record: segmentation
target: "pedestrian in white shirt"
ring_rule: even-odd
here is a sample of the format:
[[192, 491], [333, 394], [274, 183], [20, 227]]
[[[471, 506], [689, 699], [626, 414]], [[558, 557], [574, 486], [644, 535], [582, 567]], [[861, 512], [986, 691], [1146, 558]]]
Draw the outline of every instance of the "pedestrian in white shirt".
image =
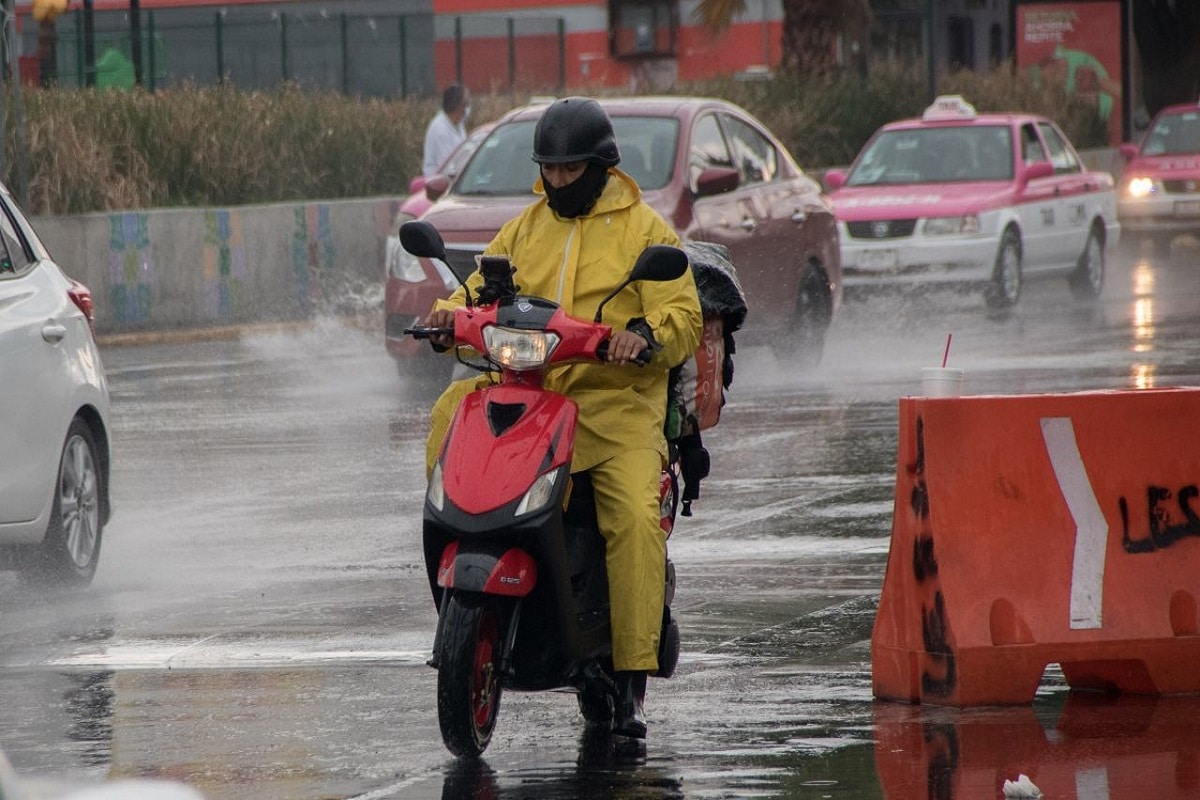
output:
[[470, 98], [468, 90], [463, 85], [453, 84], [444, 89], [442, 103], [442, 111], [435, 116], [427, 128], [424, 142], [423, 175], [427, 178], [437, 174], [438, 169], [453, 151], [466, 137], [465, 122], [470, 110], [469, 104]]

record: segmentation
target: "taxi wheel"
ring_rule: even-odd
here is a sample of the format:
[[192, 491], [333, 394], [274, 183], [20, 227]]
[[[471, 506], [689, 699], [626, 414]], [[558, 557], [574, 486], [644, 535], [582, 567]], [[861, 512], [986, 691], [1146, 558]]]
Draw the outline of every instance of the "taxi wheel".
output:
[[1105, 259], [1103, 243], [1097, 229], [1093, 228], [1089, 233], [1087, 241], [1076, 268], [1069, 277], [1069, 284], [1073, 295], [1078, 299], [1091, 300], [1095, 299], [1100, 295], [1103, 285], [1105, 270]]
[[985, 292], [985, 301], [990, 308], [1005, 308], [1014, 305], [1019, 298], [1022, 281], [1022, 250], [1020, 237], [1015, 228], [1009, 227], [1004, 231], [998, 251], [991, 283]]

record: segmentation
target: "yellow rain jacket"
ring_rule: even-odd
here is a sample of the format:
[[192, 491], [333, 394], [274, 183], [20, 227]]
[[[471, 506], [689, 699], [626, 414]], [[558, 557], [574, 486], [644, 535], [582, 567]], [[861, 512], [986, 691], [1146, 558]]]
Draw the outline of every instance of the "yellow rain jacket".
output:
[[[632, 283], [606, 304], [602, 321], [620, 331], [631, 318], [644, 317], [661, 347], [648, 366], [589, 363], [560, 366], [547, 375], [546, 387], [571, 397], [580, 407], [579, 423], [572, 471], [584, 471], [619, 452], [636, 448], [654, 448], [665, 461], [667, 451], [663, 430], [667, 401], [668, 369], [685, 361], [697, 348], [702, 328], [702, 317], [692, 273], [670, 282], [641, 281]], [[569, 220], [560, 219], [548, 206], [540, 178], [533, 190], [543, 196], [502, 227], [485, 252], [490, 255], [507, 255], [515, 270], [513, 278], [519, 293], [543, 297], [559, 303], [568, 315], [592, 320], [601, 301], [627, 277], [639, 254], [653, 244], [680, 245], [680, 239], [660, 215], [640, 200], [641, 192], [635, 181], [619, 169], [609, 168], [609, 179], [599, 199], [584, 216]], [[435, 405], [428, 454], [430, 468], [439, 451], [445, 430], [460, 399], [480, 382], [472, 379], [452, 385]], [[466, 304], [462, 286], [450, 298], [436, 302], [435, 309], [452, 309]], [[478, 270], [466, 281], [474, 296], [483, 283]]]

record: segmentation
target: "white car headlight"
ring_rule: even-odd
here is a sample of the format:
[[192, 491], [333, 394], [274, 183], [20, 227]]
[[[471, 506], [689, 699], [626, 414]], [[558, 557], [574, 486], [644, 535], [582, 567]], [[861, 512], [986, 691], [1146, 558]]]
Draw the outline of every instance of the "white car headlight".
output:
[[426, 274], [417, 257], [407, 252], [400, 244], [399, 236], [388, 236], [387, 241], [387, 262], [388, 276], [411, 283], [419, 283], [426, 280]]
[[930, 218], [925, 221], [923, 228], [924, 233], [931, 236], [961, 234], [971, 234], [978, 233], [980, 228], [978, 215], [973, 214], [959, 216]]
[[539, 368], [547, 362], [561, 340], [556, 334], [540, 331], [528, 331], [496, 326], [489, 326], [483, 330], [483, 338], [489, 358], [500, 366], [515, 370], [526, 370]]
[[1155, 190], [1153, 178], [1139, 176], [1131, 178], [1127, 185], [1127, 191], [1129, 196], [1136, 199], [1144, 198], [1154, 193]]
[[541, 510], [554, 498], [554, 486], [562, 468], [557, 468], [539, 476], [522, 498], [515, 511], [517, 516]]

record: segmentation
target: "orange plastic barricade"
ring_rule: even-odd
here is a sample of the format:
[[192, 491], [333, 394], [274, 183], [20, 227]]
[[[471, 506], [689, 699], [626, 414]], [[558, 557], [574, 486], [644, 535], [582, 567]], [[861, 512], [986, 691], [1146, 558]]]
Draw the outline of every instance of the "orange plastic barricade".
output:
[[1200, 496], [1200, 389], [1160, 389], [1049, 395], [900, 399], [898, 460], [890, 553], [872, 638], [873, 688], [878, 698], [958, 707], [1031, 703], [1047, 663], [1059, 663], [1070, 688], [1153, 694], [1200, 693]]
[[1057, 717], [1044, 725], [1031, 707], [975, 709], [952, 709], [876, 703], [874, 717], [874, 758], [877, 778], [887, 800], [928, 800], [932, 798], [1000, 798], [1006, 780], [1015, 782], [1025, 773], [1045, 798], [1057, 800], [1093, 800], [1147, 798], [1158, 800], [1193, 800], [1200, 795], [1200, 764], [1197, 760], [1197, 742], [1200, 735], [1200, 697], [1185, 696], [1166, 698], [1118, 696], [1071, 692]]

